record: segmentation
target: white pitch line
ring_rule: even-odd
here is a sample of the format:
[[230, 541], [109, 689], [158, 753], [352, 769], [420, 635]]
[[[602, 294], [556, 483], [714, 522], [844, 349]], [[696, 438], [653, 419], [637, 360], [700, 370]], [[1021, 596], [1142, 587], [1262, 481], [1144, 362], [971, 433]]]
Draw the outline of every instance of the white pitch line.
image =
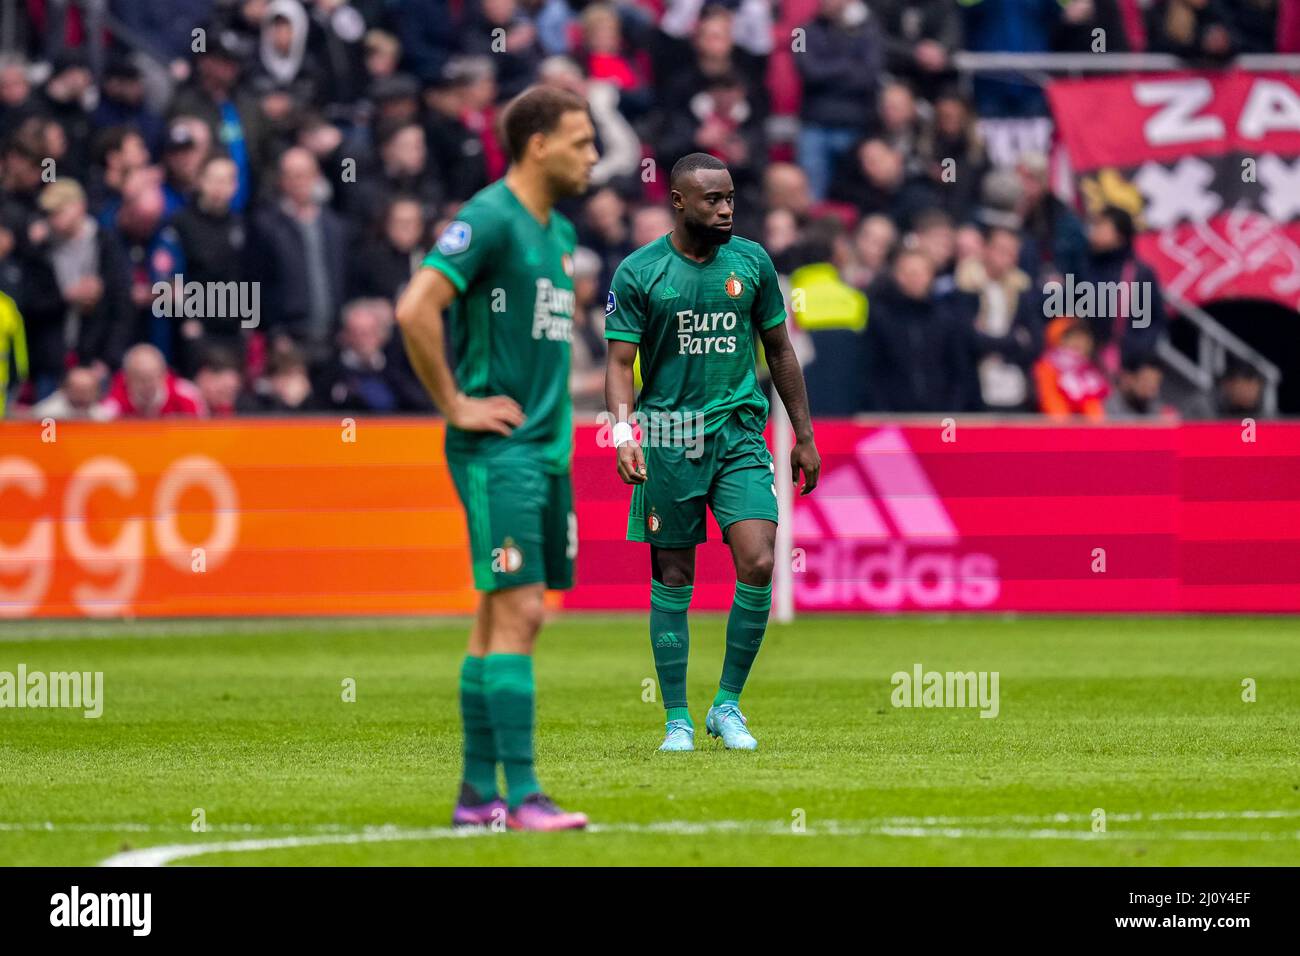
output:
[[175, 834], [185, 832], [252, 833], [283, 832], [294, 833], [347, 833], [397, 827], [397, 824], [366, 825], [334, 823], [312, 824], [207, 824], [203, 831], [191, 831], [188, 825], [142, 823], [138, 822], [102, 823], [0, 822], [0, 832], [56, 832], [60, 831], [83, 832], [155, 832]]
[[[589, 834], [647, 834], [684, 836], [718, 834], [803, 837], [820, 836], [879, 836], [899, 838], [1031, 840], [1248, 842], [1300, 839], [1300, 832], [1140, 831], [1094, 832], [1090, 830], [1043, 828], [1027, 830], [953, 826], [915, 825], [867, 821], [827, 821], [797, 833], [788, 824], [727, 820], [704, 822], [667, 821], [647, 824], [595, 824], [586, 829]], [[217, 853], [256, 852], [277, 849], [324, 845], [351, 845], [367, 843], [471, 838], [494, 835], [489, 829], [473, 829], [377, 827], [358, 832], [168, 845], [125, 851], [108, 858], [99, 865], [107, 867], [158, 867], [183, 859]], [[1297, 816], [1296, 811], [1240, 811], [1248, 816], [1231, 816], [1231, 811], [1204, 811], [1217, 814], [1210, 819], [1248, 819]]]
[[[877, 826], [887, 828], [967, 826], [993, 824], [1046, 824], [1091, 823], [1091, 814], [1056, 813], [1041, 815], [932, 816], [898, 816], [847, 821], [823, 821], [815, 825], [823, 829], [841, 826]], [[80, 822], [27, 821], [23, 822], [0, 822], [0, 832], [153, 832], [177, 834], [191, 831], [187, 824], [163, 824], [143, 822]], [[348, 834], [402, 830], [404, 825], [392, 823], [376, 824], [323, 823], [305, 824], [209, 823], [203, 832], [226, 833], [267, 833], [286, 832], [290, 835], [340, 833]], [[1300, 808], [1279, 810], [1175, 811], [1148, 813], [1111, 813], [1106, 816], [1107, 823], [1124, 822], [1206, 820], [1212, 821], [1284, 819], [1300, 818]], [[757, 821], [705, 821], [698, 825], [718, 827], [718, 832], [730, 826], [767, 825]], [[641, 827], [696, 825], [677, 822], [667, 822], [662, 824], [645, 824]]]
[[[1300, 817], [1300, 809], [1284, 810], [1196, 811], [1177, 811], [1148, 813], [1106, 813], [1107, 822], [1131, 822], [1154, 821], [1283, 819]], [[990, 823], [1022, 823], [1026, 824], [1047, 823], [1091, 822], [1091, 814], [1056, 813], [1047, 815], [1004, 815], [953, 817], [939, 816], [909, 817], [891, 817], [882, 822], [890, 824], [932, 826]]]

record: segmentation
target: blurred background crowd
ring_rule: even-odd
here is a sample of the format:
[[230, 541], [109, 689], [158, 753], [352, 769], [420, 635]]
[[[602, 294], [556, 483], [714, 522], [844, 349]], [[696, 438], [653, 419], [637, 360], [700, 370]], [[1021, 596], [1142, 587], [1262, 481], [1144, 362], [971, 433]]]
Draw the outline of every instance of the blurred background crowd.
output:
[[[980, 120], [1046, 116], [1041, 85], [1014, 74], [959, 77], [954, 52], [1094, 51], [1099, 27], [1109, 52], [1164, 51], [1207, 66], [1241, 53], [1300, 50], [1300, 15], [1288, 0], [252, 0], [21, 0], [6, 7], [0, 68], [0, 391], [8, 416], [116, 418], [332, 411], [419, 412], [432, 409], [394, 334], [393, 301], [457, 205], [504, 172], [507, 159], [494, 121], [504, 101], [536, 81], [575, 90], [588, 99], [602, 152], [589, 194], [562, 207], [580, 230], [572, 392], [581, 411], [602, 408], [604, 289], [621, 257], [672, 228], [665, 173], [681, 154], [706, 150], [728, 163], [737, 188], [736, 231], [764, 243], [787, 285], [815, 414], [993, 411], [1109, 419], [1259, 415], [1262, 383], [1252, 367], [1230, 363], [1213, 391], [1168, 402], [1156, 347], [1167, 321], [1153, 273], [1132, 251], [1137, 225], [1125, 210], [1108, 206], [1084, 215], [1057, 196], [1046, 152], [1029, 148], [998, 162], [980, 130]], [[1044, 315], [1044, 285], [1068, 275], [1076, 281], [1152, 283], [1151, 322]], [[257, 328], [202, 310], [159, 316], [155, 286], [182, 274], [186, 283], [258, 283]]]

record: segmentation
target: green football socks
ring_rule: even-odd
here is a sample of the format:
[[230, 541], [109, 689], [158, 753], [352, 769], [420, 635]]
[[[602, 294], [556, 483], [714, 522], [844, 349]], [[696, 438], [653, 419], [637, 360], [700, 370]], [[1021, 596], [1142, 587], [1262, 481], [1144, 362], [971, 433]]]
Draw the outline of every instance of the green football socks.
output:
[[485, 803], [497, 798], [496, 750], [484, 688], [484, 658], [467, 655], [462, 664], [459, 684], [461, 713], [464, 733], [464, 782], [474, 789]]
[[738, 701], [763, 640], [771, 608], [772, 587], [770, 583], [763, 587], [756, 587], [737, 581], [726, 631], [726, 648], [719, 690], [713, 702], [714, 707], [726, 701]]
[[527, 796], [541, 791], [534, 770], [533, 734], [535, 705], [535, 689], [532, 657], [525, 654], [489, 654], [483, 660], [483, 686], [495, 744], [497, 759], [503, 764], [507, 788], [507, 802], [512, 807], [519, 805]]
[[668, 720], [682, 719], [691, 722], [687, 706], [686, 682], [689, 642], [687, 612], [693, 592], [693, 586], [670, 587], [658, 581], [652, 581], [651, 588], [650, 632], [654, 660], [662, 697]]

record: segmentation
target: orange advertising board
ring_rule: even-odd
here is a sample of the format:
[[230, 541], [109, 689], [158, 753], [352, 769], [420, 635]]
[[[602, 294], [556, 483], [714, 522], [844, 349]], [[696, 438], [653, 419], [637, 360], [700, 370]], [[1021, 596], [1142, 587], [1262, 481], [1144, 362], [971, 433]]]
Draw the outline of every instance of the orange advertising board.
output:
[[464, 519], [443, 458], [443, 423], [432, 419], [318, 419], [225, 422], [9, 423], [0, 424], [0, 618], [63, 617], [386, 614], [472, 611], [474, 604]]

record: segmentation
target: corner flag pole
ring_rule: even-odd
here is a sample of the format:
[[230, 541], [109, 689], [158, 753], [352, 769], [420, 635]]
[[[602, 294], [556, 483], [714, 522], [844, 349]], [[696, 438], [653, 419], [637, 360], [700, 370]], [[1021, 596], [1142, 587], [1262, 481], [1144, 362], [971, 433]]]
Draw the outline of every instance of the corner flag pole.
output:
[[773, 429], [774, 460], [777, 468], [774, 477], [779, 519], [776, 531], [775, 562], [773, 577], [773, 607], [775, 620], [781, 623], [790, 623], [794, 618], [793, 573], [793, 488], [789, 475], [789, 465], [792, 448], [792, 426], [783, 402], [777, 398], [772, 402], [773, 412], [770, 417]]

